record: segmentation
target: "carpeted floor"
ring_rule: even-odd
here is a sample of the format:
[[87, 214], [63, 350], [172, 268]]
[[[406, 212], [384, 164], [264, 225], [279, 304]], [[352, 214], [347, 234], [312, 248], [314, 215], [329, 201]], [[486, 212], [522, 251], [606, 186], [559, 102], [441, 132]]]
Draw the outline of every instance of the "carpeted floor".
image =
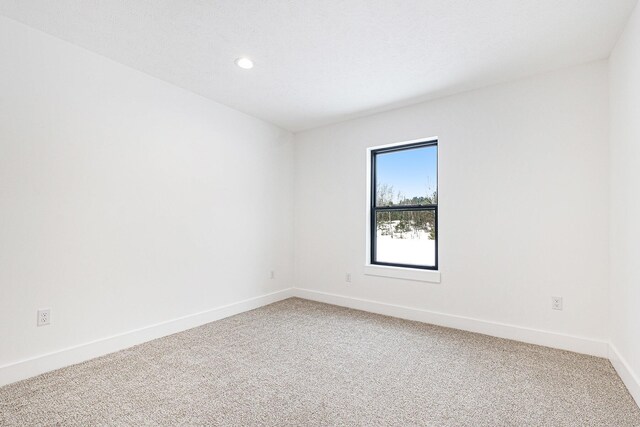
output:
[[18, 383], [0, 389], [0, 426], [56, 425], [142, 425], [309, 426], [327, 425], [392, 426], [640, 426], [640, 411], [607, 360], [603, 359], [296, 299], [291, 299]]

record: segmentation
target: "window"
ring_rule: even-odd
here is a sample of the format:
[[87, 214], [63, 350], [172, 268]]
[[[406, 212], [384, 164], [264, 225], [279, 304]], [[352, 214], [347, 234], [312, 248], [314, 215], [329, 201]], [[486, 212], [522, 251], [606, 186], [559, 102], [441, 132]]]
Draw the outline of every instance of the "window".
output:
[[437, 225], [438, 221], [437, 190], [437, 141], [432, 140], [371, 150], [371, 177], [370, 238], [371, 246], [370, 263], [376, 265], [437, 270], [438, 262]]

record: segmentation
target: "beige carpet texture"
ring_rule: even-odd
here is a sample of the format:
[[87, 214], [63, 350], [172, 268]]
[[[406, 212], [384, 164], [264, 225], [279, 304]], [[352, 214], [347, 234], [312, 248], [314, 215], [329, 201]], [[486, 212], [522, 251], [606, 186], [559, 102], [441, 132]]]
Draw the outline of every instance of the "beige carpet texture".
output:
[[60, 425], [65, 426], [178, 426], [518, 426], [640, 426], [640, 411], [609, 362], [605, 359], [399, 319], [294, 298], [0, 388], [0, 426]]

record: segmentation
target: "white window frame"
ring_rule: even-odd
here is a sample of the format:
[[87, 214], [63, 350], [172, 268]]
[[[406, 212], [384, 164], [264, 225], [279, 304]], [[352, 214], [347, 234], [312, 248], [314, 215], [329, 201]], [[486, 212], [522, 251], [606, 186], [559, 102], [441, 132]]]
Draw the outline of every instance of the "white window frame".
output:
[[[441, 283], [441, 277], [440, 268], [442, 259], [440, 258], [438, 262], [438, 270], [431, 270], [371, 264], [371, 213], [372, 178], [371, 163], [372, 151], [415, 143], [430, 141], [440, 141], [439, 137], [430, 137], [370, 147], [367, 148], [366, 157], [366, 215], [365, 261], [364, 272], [365, 275], [432, 283]], [[440, 149], [438, 149], [438, 160], [439, 162]]]

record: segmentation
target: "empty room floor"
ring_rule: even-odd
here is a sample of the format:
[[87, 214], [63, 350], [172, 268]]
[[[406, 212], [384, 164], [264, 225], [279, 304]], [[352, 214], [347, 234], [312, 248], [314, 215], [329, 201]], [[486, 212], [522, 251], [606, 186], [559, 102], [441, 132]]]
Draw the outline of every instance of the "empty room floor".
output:
[[640, 426], [640, 412], [608, 360], [579, 354], [292, 298], [264, 307], [1, 388], [0, 393], [0, 425], [306, 425], [553, 426]]

